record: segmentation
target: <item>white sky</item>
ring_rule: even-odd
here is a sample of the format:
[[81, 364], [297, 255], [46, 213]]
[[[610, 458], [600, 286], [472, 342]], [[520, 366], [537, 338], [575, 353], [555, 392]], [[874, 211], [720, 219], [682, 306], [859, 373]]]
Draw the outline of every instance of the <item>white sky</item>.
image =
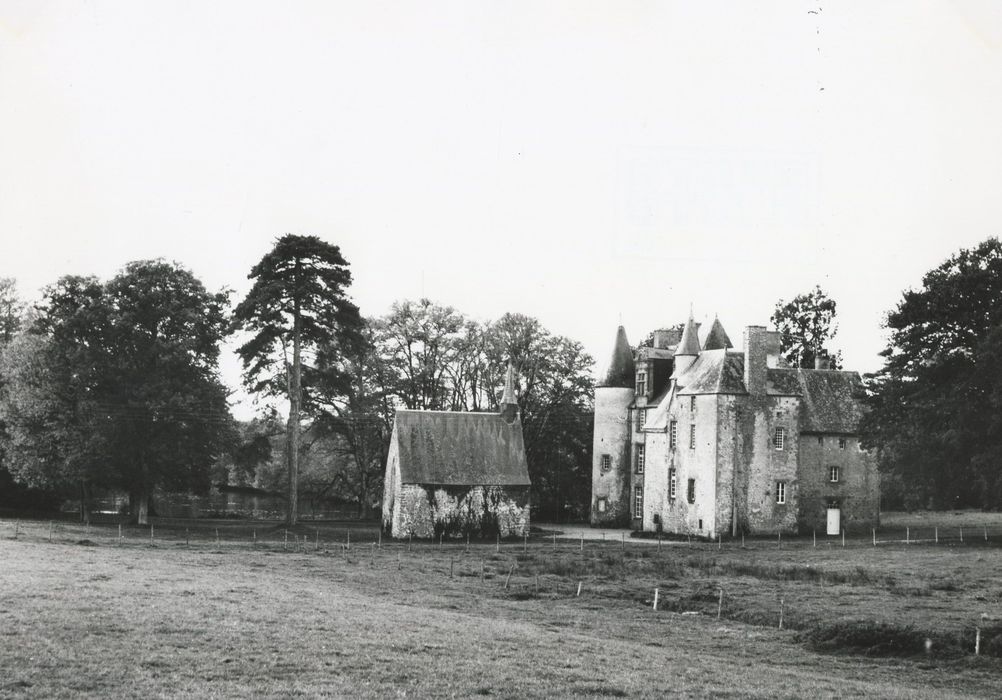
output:
[[[247, 292], [246, 272], [283, 232], [313, 233], [341, 246], [356, 276], [352, 294], [365, 315], [383, 314], [394, 300], [425, 295], [484, 320], [512, 310], [535, 316], [552, 331], [581, 340], [603, 365], [620, 317], [634, 343], [655, 327], [683, 321], [691, 306], [701, 322], [717, 313], [737, 345], [744, 325], [766, 324], [776, 302], [821, 285], [839, 302], [840, 346], [848, 367], [868, 372], [880, 366], [881, 318], [924, 273], [956, 250], [1002, 231], [1002, 3], [994, 2], [415, 2], [0, 2], [0, 276], [15, 276], [26, 297], [68, 272], [110, 277], [128, 260], [165, 256], [191, 268], [211, 287]], [[225, 378], [237, 385], [237, 362], [227, 358]]]

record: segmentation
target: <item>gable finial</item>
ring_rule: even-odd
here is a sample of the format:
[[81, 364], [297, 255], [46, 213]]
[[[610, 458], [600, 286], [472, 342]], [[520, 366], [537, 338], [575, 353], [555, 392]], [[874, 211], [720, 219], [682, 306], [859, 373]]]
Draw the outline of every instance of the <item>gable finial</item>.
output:
[[513, 365], [509, 362], [506, 373], [505, 384], [502, 398], [500, 404], [500, 413], [503, 420], [508, 423], [512, 423], [518, 415], [518, 406], [514, 388], [514, 370]]

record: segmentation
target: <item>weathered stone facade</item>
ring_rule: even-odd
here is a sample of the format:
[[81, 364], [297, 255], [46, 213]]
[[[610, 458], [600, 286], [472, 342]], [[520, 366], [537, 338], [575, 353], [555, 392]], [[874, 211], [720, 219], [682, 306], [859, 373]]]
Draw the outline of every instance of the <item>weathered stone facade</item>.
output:
[[[703, 346], [698, 343], [698, 327], [690, 320], [681, 336], [656, 331], [653, 348], [638, 349], [632, 383], [618, 375], [619, 388], [611, 389], [609, 377], [596, 389], [595, 452], [593, 472], [592, 523], [626, 522], [618, 505], [615, 516], [599, 512], [600, 499], [628, 496], [629, 524], [635, 529], [691, 534], [708, 537], [761, 533], [825, 531], [834, 521], [840, 531], [869, 528], [879, 519], [879, 480], [873, 459], [859, 448], [857, 432], [861, 414], [858, 374], [824, 369], [809, 370], [790, 368], [780, 360], [778, 334], [753, 325], [744, 332], [744, 353], [732, 350], [725, 331], [716, 320]], [[621, 357], [626, 346], [624, 331], [618, 331], [616, 353]], [[617, 467], [602, 471], [603, 460]], [[628, 403], [625, 392], [634, 392], [633, 401]]]

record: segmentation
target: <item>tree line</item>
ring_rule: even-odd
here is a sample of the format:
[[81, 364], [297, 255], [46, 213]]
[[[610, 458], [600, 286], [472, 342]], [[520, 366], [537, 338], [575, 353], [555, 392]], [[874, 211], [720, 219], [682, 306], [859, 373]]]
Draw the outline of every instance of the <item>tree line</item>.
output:
[[[27, 485], [58, 496], [77, 491], [84, 518], [92, 488], [112, 489], [128, 494], [130, 515], [137, 522], [147, 522], [154, 493], [165, 491], [205, 492], [214, 481], [275, 487], [278, 475], [286, 481], [287, 522], [296, 523], [304, 480], [309, 495], [334, 495], [356, 504], [364, 517], [380, 499], [394, 408], [497, 411], [506, 366], [513, 365], [537, 513], [558, 518], [584, 512], [590, 491], [591, 359], [578, 342], [548, 332], [536, 319], [512, 313], [490, 322], [472, 320], [454, 308], [422, 300], [397, 302], [385, 316], [364, 318], [350, 298], [351, 271], [339, 248], [312, 236], [285, 235], [250, 271], [251, 290], [232, 310], [229, 292], [210, 292], [187, 268], [160, 260], [132, 262], [106, 283], [92, 277], [66, 276], [43, 290], [42, 301], [30, 309], [18, 300], [13, 280], [0, 281], [0, 485], [25, 500]], [[251, 423], [233, 420], [218, 365], [221, 344], [231, 336], [238, 341], [245, 388], [268, 405]], [[276, 409], [276, 400], [289, 408], [283, 419]]]
[[[94, 487], [127, 492], [132, 519], [145, 522], [157, 491], [206, 491], [214, 482], [283, 489], [288, 498], [288, 521], [296, 522], [300, 493], [312, 499], [335, 496], [355, 504], [364, 517], [379, 503], [394, 409], [497, 411], [506, 367], [514, 366], [536, 511], [545, 519], [583, 516], [590, 498], [593, 360], [578, 342], [549, 332], [536, 319], [511, 312], [488, 323], [471, 319], [455, 308], [424, 299], [397, 301], [384, 316], [364, 317], [350, 299], [351, 271], [339, 248], [312, 236], [286, 235], [250, 270], [251, 290], [234, 308], [229, 291], [209, 292], [187, 268], [160, 260], [132, 262], [110, 280], [67, 275], [44, 289], [41, 302], [29, 308], [18, 297], [14, 280], [0, 280], [0, 504], [41, 506], [72, 491], [78, 494], [84, 516]], [[906, 290], [883, 322], [889, 338], [882, 369], [864, 377], [866, 414], [859, 431], [881, 466], [884, 507], [1002, 508], [1002, 243], [992, 237], [974, 248], [961, 250], [925, 275], [919, 288]], [[827, 356], [837, 369], [842, 355], [830, 346], [837, 329], [835, 301], [819, 287], [776, 305], [771, 321], [780, 332], [783, 355], [792, 366], [812, 367], [816, 356]], [[268, 406], [251, 422], [235, 422], [218, 366], [221, 343], [237, 338], [245, 388]]]

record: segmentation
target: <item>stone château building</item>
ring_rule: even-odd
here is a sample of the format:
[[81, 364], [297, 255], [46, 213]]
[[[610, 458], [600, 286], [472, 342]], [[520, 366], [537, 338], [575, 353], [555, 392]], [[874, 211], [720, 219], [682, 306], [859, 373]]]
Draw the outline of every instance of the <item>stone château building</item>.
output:
[[591, 521], [594, 525], [612, 525], [709, 537], [762, 533], [826, 532], [832, 534], [875, 526], [879, 518], [879, 479], [874, 459], [859, 446], [858, 426], [862, 416], [859, 373], [827, 369], [826, 358], [819, 359], [816, 369], [790, 368], [780, 356], [779, 333], [750, 325], [744, 332], [744, 351], [737, 351], [716, 318], [701, 344], [698, 325], [690, 318], [684, 329], [655, 330], [651, 345], [631, 350], [623, 327], [619, 327], [609, 369], [596, 386]]
[[521, 424], [514, 389], [513, 370], [509, 367], [499, 413], [416, 410], [397, 409], [386, 463], [382, 517], [383, 529], [394, 537], [476, 536], [523, 535], [529, 530], [529, 479]]

